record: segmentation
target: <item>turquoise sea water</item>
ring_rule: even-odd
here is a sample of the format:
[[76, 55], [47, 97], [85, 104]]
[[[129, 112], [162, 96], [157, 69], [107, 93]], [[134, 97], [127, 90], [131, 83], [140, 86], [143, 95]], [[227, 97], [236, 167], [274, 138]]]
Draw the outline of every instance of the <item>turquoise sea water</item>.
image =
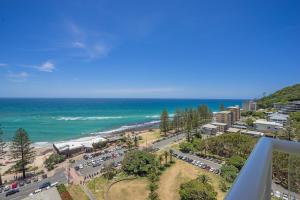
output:
[[93, 134], [100, 134], [103, 132], [119, 128], [124, 126], [159, 120], [160, 111], [166, 107], [171, 115], [178, 108], [196, 107], [201, 104], [206, 104], [214, 111], [218, 111], [219, 106], [222, 102], [226, 106], [237, 105], [241, 105], [243, 100], [223, 100], [193, 99], [8, 99], [0, 99], [0, 124], [4, 132], [4, 140], [11, 140], [14, 133], [20, 127], [25, 128], [29, 134], [32, 141], [37, 142], [49, 142], [72, 139]]

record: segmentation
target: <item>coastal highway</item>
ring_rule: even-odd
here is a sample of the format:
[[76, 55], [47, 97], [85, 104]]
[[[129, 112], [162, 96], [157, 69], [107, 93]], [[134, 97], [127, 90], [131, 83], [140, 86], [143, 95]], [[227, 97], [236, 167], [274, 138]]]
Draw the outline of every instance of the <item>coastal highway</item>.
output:
[[31, 193], [38, 189], [41, 184], [48, 181], [51, 183], [57, 182], [60, 183], [67, 183], [67, 178], [64, 170], [62, 169], [61, 169], [53, 176], [42, 180], [37, 182], [33, 182], [29, 184], [24, 185], [23, 187], [19, 187], [20, 192], [19, 192], [7, 197], [5, 195], [6, 192], [0, 194], [0, 199], [3, 200], [20, 200], [26, 197]]

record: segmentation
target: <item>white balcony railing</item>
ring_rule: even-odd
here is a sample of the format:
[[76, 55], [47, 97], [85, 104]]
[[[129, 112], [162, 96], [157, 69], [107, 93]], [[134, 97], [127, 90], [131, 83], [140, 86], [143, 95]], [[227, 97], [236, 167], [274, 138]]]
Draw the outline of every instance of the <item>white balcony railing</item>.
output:
[[227, 195], [225, 199], [228, 200], [267, 200], [271, 199], [272, 172], [272, 152], [276, 150], [277, 151], [285, 152], [286, 153], [300, 155], [300, 143], [298, 142], [282, 140], [264, 137], [259, 140], [254, 149], [250, 155], [240, 173]]

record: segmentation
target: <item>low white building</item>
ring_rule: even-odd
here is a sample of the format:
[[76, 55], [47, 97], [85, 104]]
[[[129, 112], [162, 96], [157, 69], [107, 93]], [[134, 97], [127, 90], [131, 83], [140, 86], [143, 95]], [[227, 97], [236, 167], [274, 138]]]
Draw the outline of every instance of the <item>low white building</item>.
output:
[[264, 133], [256, 131], [244, 130], [242, 130], [241, 133], [243, 134], [250, 135], [256, 137], [260, 137], [266, 135]]
[[93, 144], [96, 143], [107, 141], [105, 138], [99, 136], [95, 136], [93, 137], [85, 137], [77, 139], [64, 142], [60, 142], [56, 143], [53, 144], [54, 149], [60, 154], [70, 155], [76, 153], [84, 151], [89, 151], [93, 149]]
[[283, 125], [279, 123], [275, 122], [267, 121], [263, 119], [259, 119], [254, 122], [255, 129], [258, 131], [273, 132], [274, 132], [283, 128]]
[[279, 123], [283, 125], [284, 126], [285, 126], [288, 120], [288, 117], [290, 117], [286, 114], [284, 114], [276, 112], [277, 113], [273, 113], [269, 114], [267, 118], [268, 118], [268, 121]]
[[201, 129], [204, 134], [211, 135], [216, 135], [218, 131], [217, 126], [210, 124], [206, 124], [202, 126]]

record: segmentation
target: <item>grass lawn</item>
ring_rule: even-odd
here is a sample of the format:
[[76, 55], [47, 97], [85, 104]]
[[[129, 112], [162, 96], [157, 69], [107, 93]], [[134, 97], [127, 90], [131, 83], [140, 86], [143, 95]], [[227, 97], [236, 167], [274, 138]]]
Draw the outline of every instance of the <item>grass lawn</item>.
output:
[[196, 178], [201, 174], [205, 174], [210, 178], [210, 182], [213, 186], [215, 190], [218, 194], [216, 199], [224, 199], [225, 195], [225, 193], [220, 190], [219, 187], [219, 183], [221, 179], [219, 176], [211, 173], [187, 163], [180, 160], [176, 160], [176, 163], [169, 168], [164, 172], [163, 173], [160, 178], [159, 185], [158, 193], [161, 200], [178, 200], [180, 199], [179, 192], [180, 185], [183, 183]]
[[97, 199], [98, 200], [103, 200], [103, 196], [109, 182], [107, 179], [102, 176], [100, 177], [95, 178], [88, 182], [87, 186], [90, 190], [94, 194]]
[[154, 141], [160, 138], [161, 137], [160, 132], [160, 130], [158, 129], [154, 129], [151, 131], [147, 131], [139, 135], [142, 136], [142, 140], [139, 141], [139, 144], [143, 146], [144, 145], [146, 145], [146, 140], [148, 145], [152, 143]]
[[74, 200], [89, 200], [88, 196], [85, 193], [81, 188], [79, 185], [69, 185], [67, 188], [68, 192], [69, 192], [73, 199]]
[[148, 197], [149, 192], [148, 185], [148, 180], [145, 178], [137, 178], [139, 179], [129, 180], [125, 180], [117, 183], [111, 187], [108, 194], [109, 200], [146, 200]]

